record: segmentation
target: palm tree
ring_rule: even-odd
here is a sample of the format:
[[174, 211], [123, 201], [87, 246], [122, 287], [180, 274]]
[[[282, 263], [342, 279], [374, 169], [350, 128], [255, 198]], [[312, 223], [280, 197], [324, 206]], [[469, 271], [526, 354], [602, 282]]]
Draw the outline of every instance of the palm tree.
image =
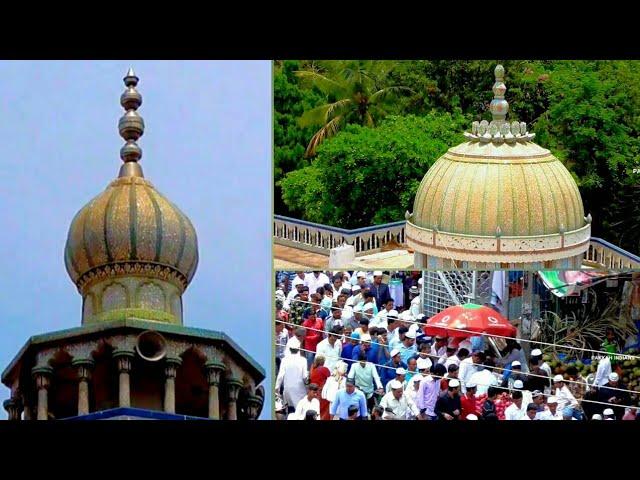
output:
[[354, 123], [371, 127], [387, 113], [383, 106], [395, 95], [401, 93], [410, 93], [411, 89], [401, 86], [386, 86], [387, 77], [395, 63], [384, 61], [321, 61], [310, 63], [307, 69], [296, 72], [296, 76], [315, 87], [327, 96], [328, 103], [305, 112], [299, 119], [300, 126], [320, 126], [318, 130], [311, 139], [305, 153], [306, 158], [314, 156], [318, 145], [326, 139], [336, 134], [345, 124]]

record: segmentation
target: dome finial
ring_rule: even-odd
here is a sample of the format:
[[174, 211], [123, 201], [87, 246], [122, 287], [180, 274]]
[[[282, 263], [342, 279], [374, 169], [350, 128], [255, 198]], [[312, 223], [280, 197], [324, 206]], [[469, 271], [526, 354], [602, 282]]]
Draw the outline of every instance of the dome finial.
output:
[[136, 112], [142, 103], [142, 97], [136, 88], [139, 79], [134, 73], [133, 68], [129, 68], [127, 73], [123, 80], [126, 87], [125, 92], [121, 95], [120, 102], [122, 106], [126, 111], [124, 115], [120, 118], [118, 126], [120, 135], [126, 142], [120, 151], [120, 156], [124, 163], [120, 170], [119, 177], [132, 176], [136, 176], [143, 177], [142, 170], [138, 162], [142, 156], [142, 149], [138, 146], [137, 141], [144, 133], [144, 122], [141, 116]]
[[504, 122], [510, 106], [504, 97], [507, 89], [504, 83], [504, 67], [501, 65], [497, 65], [494, 70], [495, 78], [495, 82], [492, 88], [494, 95], [494, 97], [490, 105], [490, 110], [492, 114], [493, 121], [500, 124]]

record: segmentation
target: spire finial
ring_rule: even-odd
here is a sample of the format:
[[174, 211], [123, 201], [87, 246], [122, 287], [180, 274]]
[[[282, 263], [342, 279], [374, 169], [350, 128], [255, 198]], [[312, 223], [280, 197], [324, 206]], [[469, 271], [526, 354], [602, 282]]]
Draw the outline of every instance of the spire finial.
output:
[[138, 162], [142, 156], [142, 151], [136, 142], [144, 134], [144, 122], [141, 116], [136, 112], [142, 103], [142, 97], [136, 89], [139, 79], [135, 74], [132, 68], [130, 68], [123, 80], [126, 87], [125, 92], [121, 95], [120, 102], [126, 113], [120, 118], [118, 126], [120, 135], [126, 142], [120, 151], [120, 156], [124, 163], [120, 170], [120, 177], [127, 176], [143, 176], [141, 167]]
[[490, 110], [492, 114], [493, 121], [494, 121], [500, 124], [504, 122], [509, 109], [509, 105], [505, 98], [505, 93], [507, 89], [504, 83], [504, 67], [501, 65], [497, 65], [494, 71], [495, 77], [495, 82], [492, 88], [494, 95], [494, 97], [490, 105]]

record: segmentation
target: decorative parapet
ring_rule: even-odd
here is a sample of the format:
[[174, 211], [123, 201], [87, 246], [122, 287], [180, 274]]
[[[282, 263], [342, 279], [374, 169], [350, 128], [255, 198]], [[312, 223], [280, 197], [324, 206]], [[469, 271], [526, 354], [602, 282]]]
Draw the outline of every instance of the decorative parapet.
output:
[[592, 237], [588, 249], [585, 253], [585, 263], [590, 266], [601, 267], [612, 270], [640, 269], [640, 257], [624, 250], [600, 238]]
[[591, 229], [590, 223], [575, 231], [548, 235], [522, 237], [502, 236], [499, 231], [493, 236], [476, 236], [450, 233], [416, 226], [408, 220], [406, 228], [407, 245], [420, 253], [445, 258], [452, 258], [462, 261], [485, 262], [534, 262], [560, 259], [582, 254], [588, 249]]
[[357, 254], [371, 253], [392, 241], [402, 245], [405, 241], [405, 222], [401, 221], [380, 225], [350, 230], [315, 223], [282, 216], [274, 215], [273, 228], [274, 243], [328, 255], [331, 249], [345, 244], [354, 245]]

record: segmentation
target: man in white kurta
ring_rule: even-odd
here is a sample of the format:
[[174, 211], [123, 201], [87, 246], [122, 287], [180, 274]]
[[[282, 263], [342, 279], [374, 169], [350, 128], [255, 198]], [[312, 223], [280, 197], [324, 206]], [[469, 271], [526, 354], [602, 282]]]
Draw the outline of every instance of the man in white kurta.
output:
[[609, 380], [608, 378], [612, 371], [611, 363], [610, 359], [608, 355], [604, 355], [604, 358], [600, 359], [598, 363], [596, 372], [595, 376], [594, 385], [598, 386], [602, 386], [606, 384]]
[[324, 366], [329, 369], [330, 372], [333, 372], [336, 365], [340, 358], [342, 345], [337, 334], [330, 333], [327, 338], [318, 343], [316, 350], [316, 356], [322, 355], [325, 359]]
[[300, 341], [294, 337], [290, 341], [289, 347], [290, 353], [282, 359], [275, 386], [276, 392], [279, 392], [281, 385], [283, 388], [283, 399], [290, 409], [294, 409], [298, 404], [298, 402], [307, 394], [305, 381], [308, 377], [307, 359], [299, 354]]
[[314, 271], [305, 275], [305, 286], [309, 287], [310, 294], [316, 293], [318, 288], [331, 283], [327, 275], [320, 271]]
[[420, 412], [413, 400], [409, 396], [404, 395], [403, 386], [401, 382], [397, 380], [393, 380], [389, 383], [391, 390], [384, 395], [380, 402], [380, 406], [384, 409], [391, 409], [396, 419], [401, 420], [418, 417]]
[[310, 384], [308, 388], [307, 395], [302, 398], [297, 404], [295, 412], [288, 417], [288, 420], [305, 420], [305, 418], [307, 411], [312, 410], [319, 415], [320, 411], [320, 406], [318, 398], [318, 386], [315, 384]]

